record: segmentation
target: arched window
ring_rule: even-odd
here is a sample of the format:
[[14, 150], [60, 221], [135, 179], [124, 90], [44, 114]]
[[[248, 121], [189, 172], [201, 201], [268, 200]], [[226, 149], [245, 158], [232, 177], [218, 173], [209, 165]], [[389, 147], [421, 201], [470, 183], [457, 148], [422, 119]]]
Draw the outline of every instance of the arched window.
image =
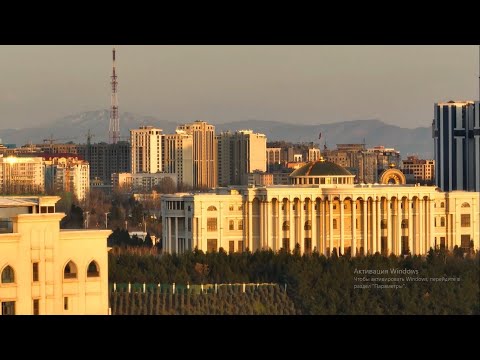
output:
[[445, 208], [445, 203], [443, 202], [441, 202], [440, 206], [441, 208]]
[[15, 282], [14, 271], [12, 267], [10, 266], [6, 266], [3, 270], [1, 276], [1, 282], [4, 283], [13, 283]]
[[311, 221], [309, 220], [307, 220], [304, 225], [304, 230], [307, 230], [305, 231], [311, 230]]
[[282, 230], [287, 231], [288, 231], [290, 227], [289, 228], [289, 223], [288, 221], [284, 221], [283, 225], [282, 226]]
[[217, 208], [214, 206], [209, 206], [207, 209], [207, 211], [217, 211]]
[[73, 279], [77, 278], [77, 268], [75, 264], [71, 261], [69, 261], [65, 267], [64, 270], [64, 279]]
[[91, 261], [87, 269], [87, 277], [99, 277], [99, 269], [98, 265], [95, 261]]
[[445, 227], [445, 217], [441, 217], [440, 225], [441, 227]]
[[469, 203], [466, 202], [462, 204], [461, 207], [464, 208], [469, 208], [470, 207]]

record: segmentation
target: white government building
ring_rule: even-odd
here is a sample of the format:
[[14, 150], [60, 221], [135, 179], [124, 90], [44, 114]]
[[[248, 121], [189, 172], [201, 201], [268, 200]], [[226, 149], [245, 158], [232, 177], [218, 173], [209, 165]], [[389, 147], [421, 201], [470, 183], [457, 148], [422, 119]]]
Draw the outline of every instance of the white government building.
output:
[[275, 251], [286, 249], [293, 250], [298, 243], [301, 253], [309, 253], [315, 250], [328, 256], [334, 248], [342, 254], [349, 252], [353, 255], [377, 253], [401, 255], [407, 253], [424, 255], [432, 248], [453, 249], [455, 245], [468, 251], [473, 245], [475, 250], [479, 250], [480, 224], [480, 193], [463, 191], [443, 192], [433, 186], [405, 185], [405, 177], [402, 172], [394, 168], [384, 171], [379, 184], [353, 184], [354, 177], [345, 169], [333, 163], [321, 159], [305, 165], [290, 174], [291, 185], [279, 185], [260, 187], [236, 187], [220, 188], [204, 193], [180, 193], [162, 196], [161, 207], [163, 226], [162, 244], [166, 253], [181, 252], [197, 248], [203, 251], [217, 251], [221, 248], [229, 252], [268, 249]]

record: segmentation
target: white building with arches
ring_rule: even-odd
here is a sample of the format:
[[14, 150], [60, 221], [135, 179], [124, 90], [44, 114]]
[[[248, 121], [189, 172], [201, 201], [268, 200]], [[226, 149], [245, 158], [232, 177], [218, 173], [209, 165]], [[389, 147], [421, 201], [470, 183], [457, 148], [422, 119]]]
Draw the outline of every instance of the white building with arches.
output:
[[55, 196], [43, 197], [0, 197], [0, 314], [5, 315], [21, 314], [26, 315], [95, 314], [108, 315], [108, 257], [107, 238], [111, 232], [110, 230], [60, 230], [60, 221], [66, 214], [55, 212], [55, 205], [60, 198]]
[[166, 252], [180, 252], [197, 248], [203, 251], [217, 251], [221, 248], [229, 252], [268, 249], [275, 251], [283, 249], [293, 250], [298, 245], [302, 254], [316, 251], [329, 256], [334, 249], [342, 254], [350, 253], [354, 255], [379, 253], [400, 255], [409, 253], [424, 255], [432, 248], [452, 249], [456, 246], [468, 251], [472, 248], [479, 250], [480, 224], [480, 193], [459, 191], [443, 192], [433, 186], [406, 185], [386, 174], [387, 184], [354, 184], [352, 175], [345, 169], [333, 163], [320, 159], [298, 169], [291, 174], [291, 185], [256, 187], [240, 187], [218, 188], [208, 193], [162, 195], [163, 246]]

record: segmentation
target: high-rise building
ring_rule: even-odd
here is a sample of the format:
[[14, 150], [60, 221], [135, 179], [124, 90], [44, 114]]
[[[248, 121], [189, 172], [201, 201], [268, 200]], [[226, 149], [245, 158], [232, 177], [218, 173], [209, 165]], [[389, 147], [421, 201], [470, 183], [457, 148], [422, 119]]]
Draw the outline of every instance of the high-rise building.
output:
[[114, 173], [122, 173], [131, 172], [131, 147], [129, 142], [124, 141], [120, 141], [114, 144], [108, 144], [104, 142], [93, 144], [85, 144], [77, 145], [78, 154], [90, 164], [90, 177], [92, 187], [95, 184], [111, 185], [111, 175]]
[[402, 161], [402, 169], [404, 173], [413, 175], [415, 181], [426, 182], [430, 182], [434, 179], [435, 171], [435, 160], [428, 160], [420, 159], [416, 156], [408, 156], [407, 159]]
[[178, 126], [177, 130], [183, 131], [187, 134], [193, 135], [193, 187], [198, 188], [212, 188], [217, 186], [217, 150], [215, 138], [215, 126], [211, 125], [204, 121], [198, 120], [195, 122]]
[[12, 156], [6, 157], [0, 156], [0, 193], [17, 195], [24, 194], [43, 193], [45, 189], [43, 160], [42, 157], [20, 157]]
[[64, 191], [73, 193], [80, 200], [84, 200], [86, 197], [90, 188], [90, 168], [88, 162], [70, 154], [58, 154], [56, 155], [44, 155], [45, 177], [45, 187], [47, 192], [56, 193]]
[[480, 191], [480, 125], [479, 102], [467, 101], [450, 101], [445, 103], [435, 103], [434, 110], [434, 118], [432, 126], [432, 135], [434, 139], [434, 154], [436, 165], [436, 173], [435, 177], [437, 186], [444, 191], [460, 190], [473, 191]]
[[274, 148], [269, 148], [268, 146], [266, 150], [267, 162], [267, 166], [274, 165], [280, 165], [281, 163], [281, 155], [282, 149], [278, 147]]
[[108, 258], [107, 238], [110, 234], [111, 230], [60, 230], [60, 221], [66, 214], [56, 212], [55, 205], [61, 198], [56, 196], [17, 196], [13, 197], [0, 197], [0, 315], [78, 315], [82, 314], [97, 315], [109, 315]]
[[152, 126], [142, 126], [138, 129], [134, 129], [130, 130], [131, 148], [131, 165], [132, 173], [155, 173], [163, 171], [162, 160], [162, 129], [156, 128]]
[[187, 134], [185, 131], [177, 130], [175, 134], [168, 134], [164, 135], [163, 148], [162, 147], [163, 159], [163, 165], [165, 173], [176, 174], [177, 176], [179, 186], [193, 186], [193, 137], [191, 134]]
[[267, 140], [264, 134], [255, 133], [251, 130], [241, 130], [234, 133], [230, 132], [224, 132], [216, 136], [218, 153], [218, 177], [220, 186], [237, 185], [244, 185], [248, 184], [249, 174], [255, 171], [266, 172], [266, 144]]

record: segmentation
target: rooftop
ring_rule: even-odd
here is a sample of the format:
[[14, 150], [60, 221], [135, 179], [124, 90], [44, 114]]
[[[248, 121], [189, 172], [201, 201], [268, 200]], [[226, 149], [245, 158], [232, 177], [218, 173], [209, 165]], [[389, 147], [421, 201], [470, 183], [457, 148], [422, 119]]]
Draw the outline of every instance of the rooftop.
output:
[[316, 176], [353, 176], [350, 172], [344, 168], [332, 162], [321, 160], [316, 161], [308, 163], [293, 172], [290, 176], [293, 177]]

